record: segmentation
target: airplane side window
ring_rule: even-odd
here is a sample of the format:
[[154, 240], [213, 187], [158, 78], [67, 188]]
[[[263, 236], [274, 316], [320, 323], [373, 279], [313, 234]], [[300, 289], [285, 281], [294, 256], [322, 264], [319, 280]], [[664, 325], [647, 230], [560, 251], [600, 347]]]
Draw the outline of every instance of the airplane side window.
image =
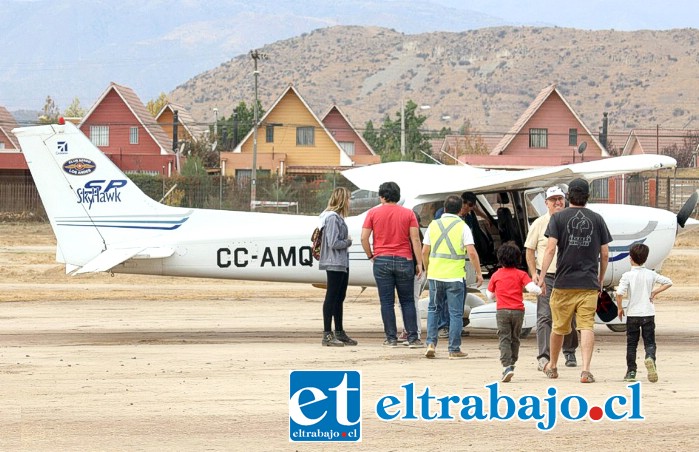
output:
[[538, 192], [526, 193], [525, 198], [526, 201], [525, 205], [527, 220], [530, 224], [539, 217], [547, 213], [547, 208], [545, 202], [545, 196], [543, 191]]

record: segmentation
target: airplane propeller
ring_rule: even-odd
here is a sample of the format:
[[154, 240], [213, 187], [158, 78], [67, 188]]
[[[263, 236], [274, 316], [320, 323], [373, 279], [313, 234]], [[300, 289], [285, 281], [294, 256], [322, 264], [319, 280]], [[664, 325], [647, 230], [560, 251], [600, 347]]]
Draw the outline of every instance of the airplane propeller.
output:
[[695, 191], [687, 200], [679, 211], [677, 215], [677, 222], [679, 226], [684, 228], [687, 220], [695, 208], [699, 199], [699, 191]]

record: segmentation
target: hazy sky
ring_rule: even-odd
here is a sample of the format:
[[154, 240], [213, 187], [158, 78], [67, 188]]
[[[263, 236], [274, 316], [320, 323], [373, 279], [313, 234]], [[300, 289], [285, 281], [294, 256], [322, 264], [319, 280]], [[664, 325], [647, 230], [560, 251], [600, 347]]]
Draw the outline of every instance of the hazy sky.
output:
[[[393, 28], [408, 34], [437, 31], [461, 31], [469, 27], [503, 25], [554, 26], [587, 30], [611, 29], [625, 31], [648, 29], [699, 28], [699, 9], [694, 0], [638, 0], [634, 1], [604, 0], [305, 0], [229, 0], [212, 2], [204, 0], [54, 0], [0, 0], [0, 16], [3, 20], [0, 37], [3, 47], [0, 76], [0, 104], [10, 109], [41, 109], [48, 94], [64, 110], [76, 96], [88, 108], [113, 80], [135, 89], [144, 102], [172, 89], [196, 75], [219, 65], [227, 59], [281, 39], [286, 39], [329, 25], [373, 25]], [[475, 12], [490, 16], [482, 21]], [[457, 11], [442, 11], [439, 4]]]
[[515, 23], [528, 23], [539, 22], [543, 24], [582, 29], [613, 29], [623, 31], [646, 29], [699, 28], [699, 4], [694, 0], [589, 0], [585, 1], [567, 0], [431, 0], [431, 1], [458, 9], [476, 10]]

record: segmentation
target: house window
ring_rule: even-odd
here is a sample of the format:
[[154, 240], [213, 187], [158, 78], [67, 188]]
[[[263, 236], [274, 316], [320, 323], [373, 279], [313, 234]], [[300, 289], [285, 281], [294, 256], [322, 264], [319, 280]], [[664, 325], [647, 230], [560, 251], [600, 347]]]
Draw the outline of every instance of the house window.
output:
[[109, 126], [90, 126], [90, 135], [92, 143], [96, 146], [109, 146]]
[[[235, 169], [235, 178], [240, 181], [248, 181], [252, 179], [252, 169]], [[267, 178], [271, 177], [271, 170], [267, 169], [258, 169], [256, 172], [256, 178]]]
[[130, 144], [138, 144], [138, 127], [130, 127]]
[[296, 146], [314, 146], [314, 127], [310, 126], [311, 127], [297, 127], [296, 132]]
[[4, 141], [0, 141], [0, 149], [5, 149], [5, 145]]
[[266, 142], [269, 143], [273, 143], [274, 141], [274, 126], [270, 125], [266, 126]]
[[590, 187], [590, 197], [596, 200], [602, 200], [606, 201], [609, 197], [609, 186], [608, 179], [599, 179], [591, 182]]
[[572, 146], [577, 146], [577, 136], [578, 136], [576, 128], [570, 128], [569, 131], [569, 145]]
[[355, 149], [354, 142], [339, 142], [340, 147], [344, 150], [347, 155], [351, 156], [355, 155]]
[[548, 146], [547, 141], [548, 129], [534, 128], [529, 129], [529, 148], [547, 148]]

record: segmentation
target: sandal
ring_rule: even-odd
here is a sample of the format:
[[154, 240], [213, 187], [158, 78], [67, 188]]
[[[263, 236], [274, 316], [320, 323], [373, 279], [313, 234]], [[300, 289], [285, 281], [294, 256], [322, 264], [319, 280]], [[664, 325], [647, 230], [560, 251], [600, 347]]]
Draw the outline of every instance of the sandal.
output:
[[594, 383], [595, 379], [593, 375], [588, 371], [584, 371], [581, 373], [580, 382], [583, 383]]
[[544, 366], [543, 372], [545, 373], [546, 377], [550, 379], [554, 379], [558, 378], [558, 375], [557, 368], [551, 367], [549, 367], [550, 362]]

